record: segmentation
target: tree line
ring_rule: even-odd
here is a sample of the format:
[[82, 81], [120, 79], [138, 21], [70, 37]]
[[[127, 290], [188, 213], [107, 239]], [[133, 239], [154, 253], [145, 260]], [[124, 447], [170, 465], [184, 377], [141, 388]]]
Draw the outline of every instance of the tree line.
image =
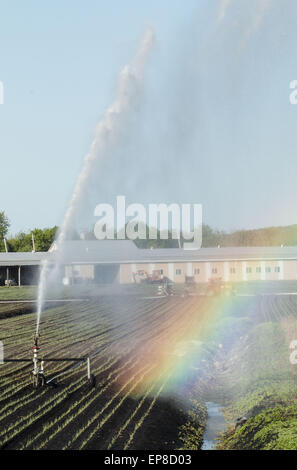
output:
[[[214, 229], [208, 225], [203, 225], [202, 230], [202, 247], [213, 247], [268, 246], [297, 246], [297, 224], [295, 225], [246, 230], [238, 230], [230, 232], [222, 231]], [[36, 228], [28, 232], [20, 232], [14, 236], [7, 237], [7, 245], [8, 251], [15, 252], [28, 252], [33, 251], [33, 247], [32, 234], [34, 238], [36, 251], [48, 251], [55, 239], [58, 227], [57, 226], [50, 228], [40, 229]], [[143, 240], [135, 240], [135, 243], [138, 248], [177, 248], [183, 245], [184, 240], [180, 239], [180, 243], [176, 240], [173, 241], [169, 232], [169, 240], [162, 240], [160, 231], [157, 231], [157, 240], [150, 240], [148, 237], [149, 228], [147, 226], [147, 239]], [[0, 252], [5, 251], [4, 239], [8, 234], [10, 222], [3, 210], [0, 214]], [[77, 240], [81, 238], [78, 232], [72, 231], [68, 239]], [[83, 235], [86, 240], [95, 240], [94, 233], [91, 231]]]
[[[51, 227], [53, 228], [38, 229], [34, 229], [28, 232], [20, 232], [14, 236], [7, 237], [7, 246], [9, 252], [29, 252], [33, 251], [33, 245], [32, 234], [34, 238], [35, 251], [48, 251], [55, 238], [58, 227]], [[6, 238], [8, 234], [10, 223], [8, 218], [3, 211], [0, 214], [0, 252], [6, 251], [5, 250], [4, 238]]]

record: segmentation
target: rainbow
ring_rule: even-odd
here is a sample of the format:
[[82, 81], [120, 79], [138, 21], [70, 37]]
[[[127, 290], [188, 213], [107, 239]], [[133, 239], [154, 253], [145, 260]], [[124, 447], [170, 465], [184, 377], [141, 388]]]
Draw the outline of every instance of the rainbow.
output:
[[179, 393], [183, 388], [203, 375], [210, 358], [212, 358], [223, 349], [236, 333], [241, 320], [235, 317], [240, 305], [232, 298], [222, 296], [210, 298], [201, 296], [188, 299], [181, 303], [180, 309], [175, 309], [171, 316], [164, 317], [164, 324], [155, 326], [156, 331], [152, 331], [151, 339], [143, 342], [137, 347], [137, 356], [136, 372], [140, 374], [144, 371], [142, 380], [136, 390], [136, 394], [145, 394], [153, 385], [157, 388], [166, 383], [165, 389], [167, 393]]

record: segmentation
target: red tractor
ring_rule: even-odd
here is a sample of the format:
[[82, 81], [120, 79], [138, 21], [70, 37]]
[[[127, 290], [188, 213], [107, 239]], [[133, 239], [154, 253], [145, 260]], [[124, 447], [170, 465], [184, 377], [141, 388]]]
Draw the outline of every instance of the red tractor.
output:
[[135, 273], [133, 273], [133, 278], [135, 283], [147, 282], [150, 283], [158, 283], [163, 282], [164, 277], [161, 270], [153, 270], [151, 276], [150, 274], [149, 276], [145, 270], [139, 270]]

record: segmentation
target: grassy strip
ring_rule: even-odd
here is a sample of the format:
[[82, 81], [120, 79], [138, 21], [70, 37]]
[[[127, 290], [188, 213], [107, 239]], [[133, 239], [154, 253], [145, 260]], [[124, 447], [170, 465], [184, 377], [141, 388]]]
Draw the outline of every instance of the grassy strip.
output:
[[[221, 386], [226, 392], [226, 401], [225, 416], [230, 425], [228, 429], [220, 438], [218, 449], [297, 449], [297, 400], [296, 387], [297, 383], [296, 366], [292, 366], [289, 361], [290, 350], [288, 345], [292, 334], [292, 323], [297, 329], [297, 321], [288, 318], [287, 300], [277, 312], [275, 304], [270, 304], [267, 309], [266, 318], [271, 318], [270, 313], [279, 321], [261, 323], [250, 330], [248, 334], [237, 343], [229, 356], [223, 382]], [[236, 429], [231, 423], [243, 416], [248, 417], [247, 422]]]
[[180, 450], [198, 450], [202, 447], [203, 441], [203, 436], [206, 424], [207, 414], [206, 407], [195, 399], [191, 399], [191, 407], [188, 413], [188, 419], [186, 423], [180, 427], [179, 432], [179, 438], [182, 443], [182, 446]]

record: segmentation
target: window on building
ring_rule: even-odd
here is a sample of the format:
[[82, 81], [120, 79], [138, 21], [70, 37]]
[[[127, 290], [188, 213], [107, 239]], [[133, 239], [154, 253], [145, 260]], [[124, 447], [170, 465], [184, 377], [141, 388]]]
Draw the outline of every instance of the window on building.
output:
[[199, 268], [195, 268], [194, 270], [194, 274], [197, 275], [201, 274], [200, 273], [200, 269]]
[[181, 269], [176, 269], [176, 275], [181, 275], [182, 273]]
[[261, 267], [256, 267], [256, 271], [257, 273], [261, 273]]
[[251, 267], [247, 267], [246, 269], [246, 273], [248, 273], [248, 274], [252, 273], [252, 268]]
[[278, 265], [276, 268], [275, 266], [275, 271], [276, 273], [280, 273], [280, 268]]
[[234, 268], [230, 268], [230, 272], [231, 274], [235, 274], [236, 273], [236, 269]]
[[217, 274], [217, 268], [212, 268], [212, 272], [213, 274]]
[[270, 273], [271, 272], [271, 268], [270, 267], [266, 267], [265, 270], [266, 273]]
[[159, 270], [161, 275], [163, 275], [163, 269], [161, 269]]

